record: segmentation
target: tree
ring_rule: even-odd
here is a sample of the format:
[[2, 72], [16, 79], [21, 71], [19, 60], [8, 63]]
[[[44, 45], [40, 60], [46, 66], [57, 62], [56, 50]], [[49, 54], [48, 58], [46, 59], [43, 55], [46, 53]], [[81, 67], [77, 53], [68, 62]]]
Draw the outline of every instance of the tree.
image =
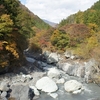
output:
[[84, 13], [82, 11], [78, 11], [78, 13], [76, 13], [75, 20], [76, 18], [76, 23], [80, 23], [83, 24], [83, 15]]
[[20, 3], [19, 0], [0, 0], [0, 4], [4, 4], [3, 5], [7, 11], [7, 15], [8, 13], [13, 21], [14, 23], [15, 21], [15, 16], [17, 16], [18, 12], [17, 12], [19, 8]]
[[0, 37], [4, 36], [5, 35], [6, 35], [12, 31], [13, 22], [10, 18], [10, 15], [4, 14], [1, 16], [0, 17]]
[[90, 30], [91, 35], [92, 34], [98, 31], [98, 26], [94, 23], [89, 23], [88, 26]]
[[61, 49], [62, 49], [68, 46], [69, 42], [69, 38], [68, 34], [67, 34], [63, 31], [59, 30], [55, 30], [52, 35], [51, 38], [51, 43], [55, 46]]

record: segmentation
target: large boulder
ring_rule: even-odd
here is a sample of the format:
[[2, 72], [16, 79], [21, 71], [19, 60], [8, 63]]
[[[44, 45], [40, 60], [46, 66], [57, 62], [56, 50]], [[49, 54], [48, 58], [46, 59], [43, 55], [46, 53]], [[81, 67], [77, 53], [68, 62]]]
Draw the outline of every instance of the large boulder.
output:
[[45, 92], [53, 92], [57, 91], [58, 88], [56, 84], [53, 80], [48, 77], [44, 77], [40, 79], [36, 82], [36, 85], [37, 89], [41, 90]]
[[69, 80], [71, 81], [67, 81], [64, 85], [65, 90], [70, 93], [76, 94], [81, 92], [83, 89], [83, 85], [77, 81], [75, 80]]
[[77, 71], [76, 76], [84, 78], [85, 74], [85, 68], [84, 64], [78, 63], [80, 64], [76, 64], [77, 67], [78, 65], [78, 67]]
[[7, 92], [2, 92], [1, 94], [1, 98], [6, 98], [7, 94]]
[[49, 51], [44, 51], [43, 54], [45, 58], [49, 58], [47, 57], [49, 56], [51, 52]]
[[72, 65], [69, 63], [58, 63], [59, 68], [63, 70], [65, 72], [67, 72], [68, 68]]
[[61, 76], [60, 71], [56, 68], [50, 68], [50, 69], [47, 74], [48, 76], [49, 77], [53, 79], [54, 78], [59, 79]]
[[4, 82], [1, 82], [0, 85], [0, 91], [5, 91], [5, 92], [9, 90], [8, 83]]
[[15, 98], [17, 100], [30, 100], [29, 95], [29, 86], [19, 84], [15, 84], [11, 86], [11, 91], [12, 89], [10, 96], [11, 97]]
[[52, 53], [48, 56], [47, 61], [49, 63], [57, 63], [59, 60], [59, 55], [56, 53]]
[[90, 59], [89, 61], [85, 63], [85, 79], [87, 83], [92, 82], [100, 83], [100, 68], [99, 67], [100, 63], [99, 63], [93, 59]]
[[79, 63], [73, 62], [69, 62], [65, 63], [59, 63], [59, 65], [58, 65], [60, 69], [62, 69], [65, 73], [66, 71], [66, 74], [73, 76], [84, 77], [85, 73], [85, 69], [84, 65]]

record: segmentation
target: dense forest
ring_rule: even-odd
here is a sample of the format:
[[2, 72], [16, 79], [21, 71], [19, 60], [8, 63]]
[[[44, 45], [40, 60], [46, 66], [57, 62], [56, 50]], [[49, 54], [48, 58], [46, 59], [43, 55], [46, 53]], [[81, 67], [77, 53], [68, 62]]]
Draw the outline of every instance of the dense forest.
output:
[[99, 59], [100, 55], [100, 8], [99, 10], [100, 4], [100, 0], [98, 2], [94, 3], [94, 5], [90, 8], [83, 12], [82, 11], [78, 11], [77, 13], [71, 15], [65, 19], [64, 19], [60, 22], [58, 27], [53, 33], [51, 37], [51, 41], [52, 45], [55, 45], [53, 46], [57, 48], [56, 49], [64, 51], [67, 49], [68, 50], [73, 50], [74, 53], [80, 55], [84, 58], [87, 59], [92, 57], [98, 59]]
[[31, 12], [25, 6], [21, 4], [19, 0], [0, 0], [0, 72], [5, 71], [3, 70], [7, 71], [11, 70], [15, 67], [21, 66], [24, 59], [23, 51], [27, 48], [29, 48], [31, 52], [37, 52], [40, 50], [46, 49], [47, 50], [51, 50], [52, 52], [56, 51], [60, 53], [64, 52], [67, 50], [73, 50], [73, 54], [81, 55], [84, 59], [88, 59], [92, 57], [99, 60], [100, 56], [100, 9], [99, 11], [100, 4], [100, 0], [97, 2], [90, 8], [83, 12], [82, 11], [78, 11], [78, 12], [62, 20], [56, 28], [53, 28], [47, 24], [37, 16], [35, 15]]
[[[46, 31], [50, 29], [51, 27], [43, 21], [37, 16], [35, 15], [31, 12], [23, 5], [21, 4], [19, 0], [0, 0], [0, 72], [5, 71], [3, 70], [8, 71], [10, 68], [10, 70], [15, 67], [20, 66], [23, 61], [24, 57], [23, 54], [23, 50], [27, 48], [30, 40], [29, 40], [33, 35], [34, 37], [36, 33], [40, 31]], [[31, 45], [33, 45], [33, 42], [31, 42]]]

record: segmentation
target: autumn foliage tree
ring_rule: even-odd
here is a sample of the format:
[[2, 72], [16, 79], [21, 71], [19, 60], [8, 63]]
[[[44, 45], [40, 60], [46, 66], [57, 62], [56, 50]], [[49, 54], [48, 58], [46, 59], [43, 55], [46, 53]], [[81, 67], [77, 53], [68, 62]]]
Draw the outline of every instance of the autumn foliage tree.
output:
[[4, 39], [5, 35], [7, 36], [12, 30], [13, 25], [13, 21], [10, 19], [10, 15], [4, 14], [0, 16], [0, 37], [3, 37]]
[[66, 47], [68, 47], [69, 42], [69, 38], [68, 33], [67, 35], [64, 31], [60, 30], [55, 30], [52, 35], [51, 37], [51, 41], [52, 45], [56, 46], [57, 48], [64, 49]]

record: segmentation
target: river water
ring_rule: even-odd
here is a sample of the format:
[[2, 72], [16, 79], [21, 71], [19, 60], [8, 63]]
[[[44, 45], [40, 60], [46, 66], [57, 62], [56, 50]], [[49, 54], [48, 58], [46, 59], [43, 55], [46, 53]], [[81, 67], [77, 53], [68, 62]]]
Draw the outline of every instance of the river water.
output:
[[59, 88], [57, 92], [56, 92], [58, 95], [59, 96], [55, 99], [46, 93], [42, 92], [41, 93], [40, 97], [37, 99], [35, 100], [100, 100], [100, 84], [89, 83], [87, 84], [84, 79], [85, 78], [80, 78], [72, 76], [66, 75], [68, 74], [63, 73], [63, 71], [61, 71], [62, 76], [66, 81], [71, 80], [77, 80], [77, 81], [82, 83], [84, 87], [84, 89], [81, 93], [77, 94], [75, 94], [67, 93], [64, 88], [64, 84], [57, 84]]
[[87, 84], [84, 84], [85, 89], [82, 93], [78, 94], [74, 94], [68, 93], [62, 88], [64, 87], [59, 86], [60, 89], [57, 91], [58, 97], [55, 99], [51, 97], [45, 93], [42, 92], [39, 99], [36, 100], [100, 100], [100, 88], [97, 84], [91, 83]]
[[67, 93], [64, 89], [64, 85], [60, 84], [58, 84], [59, 89], [56, 93], [58, 94], [58, 97], [55, 99], [54, 98], [49, 96], [47, 93], [41, 92], [41, 94], [39, 98], [34, 100], [38, 100], [100, 100], [100, 86], [99, 88], [100, 84], [88, 83], [89, 84], [85, 83], [84, 79], [72, 76], [66, 75], [68, 74], [63, 74], [63, 73], [62, 71], [62, 76], [65, 76], [63, 78], [67, 80], [65, 81], [72, 80], [73, 79], [78, 81], [82, 83], [84, 87], [84, 89], [81, 93], [77, 94], [75, 94]]

